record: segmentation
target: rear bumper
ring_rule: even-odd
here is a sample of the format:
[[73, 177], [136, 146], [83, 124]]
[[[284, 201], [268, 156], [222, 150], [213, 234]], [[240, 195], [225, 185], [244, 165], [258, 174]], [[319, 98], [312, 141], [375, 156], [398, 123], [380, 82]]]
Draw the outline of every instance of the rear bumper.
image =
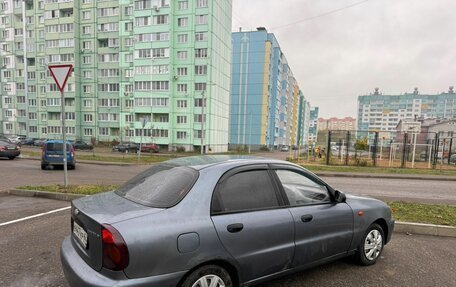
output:
[[130, 279], [125, 276], [123, 279], [112, 279], [93, 269], [81, 258], [72, 245], [70, 237], [66, 237], [62, 244], [60, 252], [61, 261], [64, 274], [70, 286], [75, 287], [105, 287], [112, 286], [121, 287], [138, 286], [161, 287], [175, 287], [186, 273], [186, 271], [154, 276], [135, 279]]
[[20, 150], [4, 150], [0, 152], [0, 157], [9, 157], [13, 156], [16, 157], [20, 155]]

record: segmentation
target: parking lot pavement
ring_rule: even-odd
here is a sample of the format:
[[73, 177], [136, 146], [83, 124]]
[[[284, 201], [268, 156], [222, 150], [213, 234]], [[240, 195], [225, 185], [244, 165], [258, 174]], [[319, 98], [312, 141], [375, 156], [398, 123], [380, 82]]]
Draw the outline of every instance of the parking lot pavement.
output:
[[[456, 238], [450, 238], [399, 234], [395, 233], [391, 242], [386, 247], [382, 256], [375, 266], [367, 267], [359, 267], [346, 260], [342, 260], [285, 277], [260, 285], [271, 287], [328, 286], [456, 286], [456, 267], [454, 259], [456, 255]], [[70, 235], [70, 217], [69, 210], [58, 212], [0, 227], [0, 286], [10, 287], [61, 286], [68, 286], [63, 276], [60, 264], [59, 253], [60, 245], [65, 236]], [[41, 212], [60, 207], [62, 202], [47, 199], [29, 198], [18, 199], [12, 196], [1, 196], [0, 201], [0, 224], [7, 218], [17, 219], [23, 217], [25, 213], [29, 214], [32, 207]], [[18, 209], [8, 209], [8, 203], [17, 205]]]
[[[25, 185], [38, 185], [63, 184], [63, 170], [59, 169], [55, 170], [41, 170], [40, 161], [23, 159], [9, 160], [0, 159], [0, 173], [2, 177], [0, 184], [0, 191], [9, 189]], [[148, 168], [148, 165], [116, 166], [112, 166], [96, 165], [77, 163], [76, 170], [68, 170], [69, 184], [119, 184], [124, 182], [144, 170]]]

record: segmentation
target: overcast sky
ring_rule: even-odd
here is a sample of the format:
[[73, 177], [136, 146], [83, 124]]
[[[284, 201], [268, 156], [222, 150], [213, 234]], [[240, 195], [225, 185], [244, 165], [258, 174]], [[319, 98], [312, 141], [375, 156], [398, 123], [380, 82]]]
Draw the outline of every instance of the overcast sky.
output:
[[320, 117], [332, 117], [356, 116], [357, 96], [370, 93], [377, 87], [385, 94], [398, 94], [413, 91], [413, 87], [418, 87], [421, 94], [446, 92], [451, 85], [456, 86], [456, 0], [370, 0], [339, 12], [284, 27], [282, 26], [315, 16], [363, 1], [356, 0], [233, 0], [233, 31], [238, 31], [240, 26], [245, 30], [252, 30], [259, 26], [265, 26], [269, 32], [274, 33], [287, 59], [303, 93], [313, 106], [320, 106]]

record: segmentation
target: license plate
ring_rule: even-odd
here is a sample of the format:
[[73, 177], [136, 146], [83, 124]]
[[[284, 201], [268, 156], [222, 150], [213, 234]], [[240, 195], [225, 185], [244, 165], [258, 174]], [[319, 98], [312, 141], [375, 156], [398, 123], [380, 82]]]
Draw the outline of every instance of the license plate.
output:
[[13, 147], [8, 147], [8, 150], [15, 150], [17, 148]]
[[88, 247], [87, 246], [87, 232], [79, 225], [75, 222], [74, 221], [73, 229], [73, 233], [75, 236], [81, 243], [84, 248]]
[[53, 158], [57, 158], [61, 156], [57, 155], [49, 155], [49, 157]]

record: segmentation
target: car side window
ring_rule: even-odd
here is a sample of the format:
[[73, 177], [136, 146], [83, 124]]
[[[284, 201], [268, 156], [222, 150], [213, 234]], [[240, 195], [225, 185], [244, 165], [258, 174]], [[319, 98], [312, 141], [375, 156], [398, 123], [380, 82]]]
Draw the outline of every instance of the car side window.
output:
[[296, 206], [310, 204], [326, 203], [331, 201], [327, 187], [318, 183], [307, 177], [297, 172], [289, 170], [280, 170], [276, 170], [277, 175], [282, 184], [285, 193], [288, 199], [291, 206]]
[[277, 196], [272, 180], [267, 170], [254, 170], [250, 171], [246, 171], [235, 174], [222, 181], [216, 189], [213, 196], [211, 208], [213, 213], [218, 213], [244, 211], [256, 210], [260, 209], [271, 208], [279, 206], [279, 202]]

